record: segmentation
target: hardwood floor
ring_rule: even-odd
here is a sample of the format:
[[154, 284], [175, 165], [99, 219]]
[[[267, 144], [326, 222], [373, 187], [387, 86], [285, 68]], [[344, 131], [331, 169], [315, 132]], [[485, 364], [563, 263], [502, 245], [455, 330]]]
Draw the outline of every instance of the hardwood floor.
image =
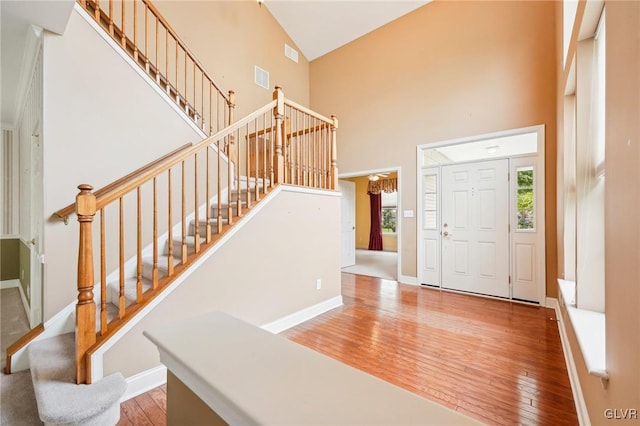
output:
[[[370, 277], [342, 274], [343, 306], [282, 333], [285, 337], [424, 397], [433, 400], [488, 424], [510, 425], [519, 424], [577, 425], [578, 421], [567, 373], [554, 310], [550, 309], [406, 285]], [[165, 400], [161, 403], [148, 393], [123, 403], [121, 424], [164, 424]], [[164, 388], [151, 390], [157, 396]]]

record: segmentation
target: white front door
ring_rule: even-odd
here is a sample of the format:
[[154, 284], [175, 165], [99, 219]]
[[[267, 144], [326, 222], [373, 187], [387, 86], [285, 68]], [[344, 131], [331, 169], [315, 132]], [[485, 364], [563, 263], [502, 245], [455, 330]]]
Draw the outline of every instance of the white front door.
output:
[[341, 267], [351, 266], [355, 264], [355, 183], [343, 180], [339, 180], [339, 189], [342, 193], [341, 202]]
[[508, 159], [444, 166], [442, 168], [442, 287], [452, 289], [509, 298], [510, 294], [509, 277], [509, 204]]

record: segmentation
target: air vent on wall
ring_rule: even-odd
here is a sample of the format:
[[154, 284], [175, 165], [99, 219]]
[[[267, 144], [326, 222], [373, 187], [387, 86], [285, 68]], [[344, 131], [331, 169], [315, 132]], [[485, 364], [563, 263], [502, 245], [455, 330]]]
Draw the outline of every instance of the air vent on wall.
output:
[[270, 88], [269, 85], [269, 72], [257, 66], [255, 66], [255, 76], [254, 74], [255, 84], [256, 84], [268, 90]]
[[293, 48], [287, 44], [285, 42], [285, 56], [297, 63], [298, 63], [298, 52]]

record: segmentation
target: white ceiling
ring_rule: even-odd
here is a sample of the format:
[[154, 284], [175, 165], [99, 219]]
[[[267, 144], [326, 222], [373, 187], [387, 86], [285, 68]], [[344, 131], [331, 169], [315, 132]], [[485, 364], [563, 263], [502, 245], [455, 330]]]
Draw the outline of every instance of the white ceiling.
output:
[[356, 39], [428, 3], [431, 0], [300, 0], [296, 1], [288, 0], [265, 0], [264, 4], [275, 18], [297, 45], [307, 59], [311, 61]]

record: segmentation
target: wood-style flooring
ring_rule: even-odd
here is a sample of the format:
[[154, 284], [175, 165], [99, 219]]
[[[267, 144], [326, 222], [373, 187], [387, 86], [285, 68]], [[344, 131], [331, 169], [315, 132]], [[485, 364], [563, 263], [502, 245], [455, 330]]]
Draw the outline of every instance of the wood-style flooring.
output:
[[[344, 305], [282, 333], [287, 338], [417, 394], [468, 415], [487, 424], [577, 425], [578, 421], [561, 345], [555, 312], [551, 309], [401, 284], [376, 278], [347, 274], [341, 274]], [[121, 404], [121, 425], [163, 425], [165, 421], [166, 391], [161, 387]]]

